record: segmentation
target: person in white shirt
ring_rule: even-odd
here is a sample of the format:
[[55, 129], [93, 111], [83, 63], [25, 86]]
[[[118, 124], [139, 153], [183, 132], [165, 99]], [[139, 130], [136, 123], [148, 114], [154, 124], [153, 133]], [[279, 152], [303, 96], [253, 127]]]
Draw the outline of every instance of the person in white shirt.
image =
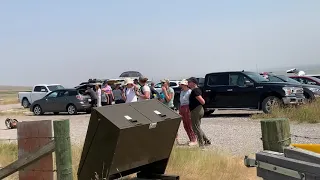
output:
[[137, 97], [136, 92], [137, 92], [137, 88], [134, 84], [133, 80], [129, 78], [126, 78], [124, 81], [125, 88], [124, 88], [122, 96], [124, 101], [126, 102], [124, 103], [128, 103], [135, 102], [137, 101]]
[[96, 88], [97, 100], [97, 107], [100, 107], [101, 105], [101, 89], [99, 85], [97, 83], [95, 87]]
[[136, 95], [138, 96], [138, 101], [149, 100], [150, 98], [150, 93], [151, 95], [150, 90], [151, 92], [150, 88], [147, 83], [148, 79], [147, 77], [141, 76], [139, 78], [139, 83], [141, 86], [139, 90], [138, 90]]

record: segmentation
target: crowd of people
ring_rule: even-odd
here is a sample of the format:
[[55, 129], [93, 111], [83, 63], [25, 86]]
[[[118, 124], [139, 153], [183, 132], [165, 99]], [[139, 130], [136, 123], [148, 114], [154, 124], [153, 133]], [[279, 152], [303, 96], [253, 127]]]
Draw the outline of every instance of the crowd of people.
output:
[[[92, 105], [98, 107], [114, 104], [137, 102], [152, 99], [157, 99], [167, 106], [173, 110], [175, 110], [174, 105], [174, 96], [175, 96], [173, 88], [170, 87], [170, 83], [168, 79], [161, 80], [162, 88], [160, 93], [155, 90], [153, 81], [150, 85], [147, 84], [148, 78], [143, 76], [138, 79], [133, 80], [129, 78], [125, 78], [123, 86], [116, 84], [113, 90], [106, 80], [101, 87], [98, 85], [95, 86], [96, 91], [93, 90], [93, 88], [88, 88], [86, 92], [91, 96]], [[188, 136], [189, 140], [188, 146], [198, 146], [202, 148], [206, 146], [212, 144], [201, 128], [201, 120], [204, 115], [204, 111], [203, 106], [206, 103], [202, 96], [202, 91], [198, 86], [198, 82], [196, 78], [192, 77], [191, 78], [182, 80], [180, 83], [181, 90], [180, 97], [180, 102], [179, 113], [182, 118], [184, 128]]]

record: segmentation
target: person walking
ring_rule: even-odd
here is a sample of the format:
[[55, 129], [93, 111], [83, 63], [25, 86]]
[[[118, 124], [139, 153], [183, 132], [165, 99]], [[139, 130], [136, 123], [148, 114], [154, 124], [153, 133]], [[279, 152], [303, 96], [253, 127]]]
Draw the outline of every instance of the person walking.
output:
[[136, 94], [137, 88], [134, 84], [133, 80], [129, 78], [126, 78], [124, 82], [125, 87], [122, 95], [123, 99], [125, 102], [126, 103], [136, 102], [137, 100], [137, 96]]
[[205, 101], [202, 96], [202, 92], [201, 90], [198, 86], [198, 82], [196, 78], [195, 77], [191, 77], [186, 81], [188, 81], [188, 85], [191, 89], [192, 90], [189, 98], [189, 107], [191, 115], [191, 119], [193, 131], [195, 132], [198, 141], [199, 147], [203, 149], [205, 145], [210, 145], [211, 143], [201, 128], [201, 120], [204, 115], [204, 111], [203, 106], [205, 103]]
[[97, 97], [97, 107], [101, 107], [101, 89], [99, 85], [97, 84], [95, 85]]
[[150, 93], [151, 95], [150, 88], [147, 84], [148, 78], [143, 76], [140, 76], [139, 79], [139, 83], [140, 87], [137, 92], [136, 94], [138, 98], [138, 102], [139, 101], [149, 100], [150, 98]]
[[120, 88], [120, 84], [116, 84], [114, 91], [113, 89], [113, 93], [115, 100], [115, 104], [125, 103], [124, 102], [124, 101], [122, 97], [122, 93], [123, 93], [121, 89]]
[[193, 146], [198, 145], [196, 136], [193, 130], [192, 126], [190, 113], [189, 106], [189, 98], [191, 93], [191, 89], [188, 86], [188, 81], [185, 79], [180, 82], [181, 91], [180, 96], [180, 103], [179, 114], [181, 115], [183, 123], [184, 128], [188, 136], [190, 141], [188, 144], [189, 146]]
[[174, 98], [174, 91], [172, 87], [170, 87], [170, 81], [167, 79], [163, 79], [162, 81], [161, 79], [162, 87], [162, 91], [161, 93], [163, 94], [164, 98], [160, 100], [164, 103], [164, 104], [173, 110], [174, 110], [174, 102], [173, 104]]
[[91, 102], [90, 103], [92, 107], [96, 107], [97, 105], [97, 95], [95, 91], [93, 90], [94, 89], [88, 86], [86, 91], [84, 92], [89, 95], [91, 99]]

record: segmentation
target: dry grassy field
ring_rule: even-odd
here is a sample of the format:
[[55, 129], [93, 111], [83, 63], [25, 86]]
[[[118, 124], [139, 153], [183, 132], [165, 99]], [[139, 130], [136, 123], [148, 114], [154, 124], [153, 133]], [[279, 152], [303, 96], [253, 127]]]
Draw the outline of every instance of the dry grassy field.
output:
[[[252, 180], [257, 179], [256, 174], [256, 170], [253, 168], [246, 168], [243, 164], [243, 157], [232, 156], [216, 150], [203, 151], [196, 149], [174, 147], [167, 169], [167, 174], [179, 175], [181, 179], [186, 180], [210, 180], [214, 179], [219, 180]], [[15, 143], [7, 144], [8, 143], [2, 144], [0, 142], [0, 164], [8, 164], [13, 161], [17, 159], [17, 146]], [[81, 147], [75, 145], [72, 150], [73, 172], [74, 179], [77, 179], [77, 173], [78, 165], [80, 160], [82, 149]], [[18, 179], [18, 174], [16, 173], [7, 178], [9, 180], [14, 180]], [[128, 177], [127, 179], [131, 179], [134, 177]]]
[[21, 91], [30, 91], [31, 89], [31, 87], [15, 86], [1, 86], [0, 84], [0, 105], [13, 104], [19, 103], [18, 102], [18, 92]]

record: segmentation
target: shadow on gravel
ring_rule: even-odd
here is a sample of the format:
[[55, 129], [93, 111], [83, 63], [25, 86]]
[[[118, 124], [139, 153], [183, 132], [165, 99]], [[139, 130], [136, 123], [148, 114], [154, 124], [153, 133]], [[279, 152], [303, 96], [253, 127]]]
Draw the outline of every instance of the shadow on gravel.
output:
[[212, 114], [208, 116], [202, 117], [205, 118], [214, 118], [220, 117], [224, 118], [223, 117], [227, 118], [238, 117], [250, 117], [255, 114], [259, 114], [257, 113], [233, 113], [231, 114]]

